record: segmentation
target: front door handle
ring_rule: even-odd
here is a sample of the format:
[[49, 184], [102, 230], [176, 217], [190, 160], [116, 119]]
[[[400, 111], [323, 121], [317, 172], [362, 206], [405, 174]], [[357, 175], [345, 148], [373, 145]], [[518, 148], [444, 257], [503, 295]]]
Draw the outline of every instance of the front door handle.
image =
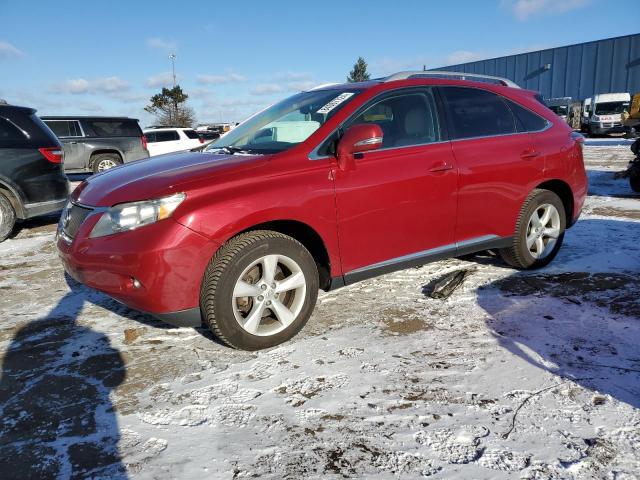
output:
[[520, 155], [522, 159], [529, 160], [537, 157], [541, 154], [540, 153], [534, 150], [525, 150]]
[[450, 170], [454, 167], [449, 163], [445, 161], [441, 161], [432, 166], [429, 170], [429, 172], [438, 172]]

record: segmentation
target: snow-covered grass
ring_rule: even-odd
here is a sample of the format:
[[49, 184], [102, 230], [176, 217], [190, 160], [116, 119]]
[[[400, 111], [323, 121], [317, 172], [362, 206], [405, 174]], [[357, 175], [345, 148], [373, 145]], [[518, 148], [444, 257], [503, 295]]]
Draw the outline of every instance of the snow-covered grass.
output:
[[[0, 245], [0, 338], [0, 467], [11, 477], [22, 478], [81, 472], [95, 478], [418, 478], [637, 478], [640, 470], [640, 278], [640, 202], [624, 180], [613, 180], [613, 172], [623, 168], [630, 157], [626, 148], [586, 147], [591, 188], [582, 219], [567, 234], [560, 254], [549, 267], [537, 272], [515, 272], [488, 254], [398, 272], [321, 295], [314, 315], [300, 336], [277, 348], [255, 353], [233, 351], [214, 342], [205, 331], [170, 328], [64, 278], [52, 247], [54, 225], [22, 230], [17, 237]], [[444, 273], [465, 267], [475, 270], [448, 300], [436, 300], [423, 295], [423, 286]]]

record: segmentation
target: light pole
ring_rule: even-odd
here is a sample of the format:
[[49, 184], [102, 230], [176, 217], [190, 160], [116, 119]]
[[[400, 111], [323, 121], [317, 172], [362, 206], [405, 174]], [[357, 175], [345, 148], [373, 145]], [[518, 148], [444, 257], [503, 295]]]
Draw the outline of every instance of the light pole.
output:
[[174, 89], [176, 87], [176, 83], [175, 64], [176, 54], [172, 53], [173, 54], [170, 54], [168, 58], [171, 60], [172, 64], [172, 71], [173, 85]]

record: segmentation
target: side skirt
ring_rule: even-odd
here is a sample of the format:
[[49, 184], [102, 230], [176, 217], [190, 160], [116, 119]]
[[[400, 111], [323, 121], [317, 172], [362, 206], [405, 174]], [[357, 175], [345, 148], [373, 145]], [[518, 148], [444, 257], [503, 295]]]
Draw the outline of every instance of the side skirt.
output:
[[486, 250], [504, 248], [511, 246], [514, 237], [499, 237], [494, 234], [485, 236], [439, 247], [392, 259], [348, 272], [341, 277], [332, 278], [331, 284], [328, 290], [332, 290], [367, 279], [396, 271], [419, 266], [433, 262]]

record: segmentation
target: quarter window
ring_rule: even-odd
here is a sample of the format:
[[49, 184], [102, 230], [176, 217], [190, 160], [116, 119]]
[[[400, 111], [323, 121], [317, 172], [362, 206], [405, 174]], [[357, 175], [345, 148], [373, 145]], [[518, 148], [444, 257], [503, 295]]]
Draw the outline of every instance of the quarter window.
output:
[[185, 135], [190, 139], [198, 139], [199, 137], [196, 131], [192, 130], [184, 130]]
[[25, 136], [19, 129], [10, 122], [3, 118], [0, 118], [0, 142], [9, 142], [19, 140], [24, 140]]
[[441, 141], [441, 136], [436, 107], [435, 99], [430, 89], [425, 92], [400, 94], [379, 101], [370, 106], [363, 112], [350, 121], [345, 129], [352, 125], [374, 123], [380, 126], [383, 132], [383, 148], [388, 148], [431, 143]]
[[514, 102], [506, 100], [511, 110], [516, 117], [517, 121], [517, 127], [519, 132], [534, 132], [542, 130], [547, 126], [548, 122], [547, 120]]
[[487, 91], [475, 88], [455, 87], [443, 87], [442, 91], [446, 100], [450, 119], [453, 129], [453, 137], [457, 139], [481, 137], [508, 134], [516, 132], [514, 117], [504, 101], [497, 95]]

